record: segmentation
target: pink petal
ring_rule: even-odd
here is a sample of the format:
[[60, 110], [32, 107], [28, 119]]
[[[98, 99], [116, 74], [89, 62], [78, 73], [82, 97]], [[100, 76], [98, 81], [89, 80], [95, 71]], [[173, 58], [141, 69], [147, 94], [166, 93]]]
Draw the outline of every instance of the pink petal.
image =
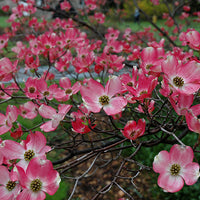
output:
[[0, 127], [0, 135], [1, 135], [8, 132], [12, 127], [11, 125], [11, 127], [9, 126], [4, 125]]
[[52, 120], [49, 121], [40, 126], [40, 129], [44, 131], [44, 132], [48, 132], [53, 131], [57, 128], [55, 127], [53, 127], [52, 124]]
[[7, 168], [4, 166], [0, 166], [0, 184], [4, 185], [5, 187], [6, 185], [10, 179], [9, 177], [9, 173]]
[[48, 173], [53, 169], [53, 165], [52, 165], [51, 161], [44, 159], [39, 158], [41, 157], [36, 157], [34, 158], [30, 161], [28, 166], [27, 169], [26, 174], [29, 178], [29, 179], [33, 180], [31, 179], [36, 179], [37, 177], [40, 178], [44, 178], [48, 179], [50, 177], [47, 175], [51, 175]]
[[188, 185], [192, 185], [196, 183], [200, 175], [199, 170], [199, 164], [194, 162], [190, 163], [183, 168], [183, 172], [182, 176], [184, 179], [186, 184]]
[[15, 122], [17, 119], [18, 115], [19, 111], [18, 113], [18, 108], [16, 106], [12, 105], [8, 105], [6, 112], [7, 117], [8, 117], [11, 122]]
[[18, 166], [16, 166], [18, 173], [19, 180], [20, 184], [23, 188], [28, 188], [30, 184], [31, 181], [27, 176], [23, 168], [22, 168]]
[[176, 56], [168, 56], [167, 59], [162, 62], [161, 66], [162, 70], [165, 74], [166, 75], [169, 77], [170, 77], [177, 74], [177, 68], [178, 62], [176, 58], [174, 57]]
[[81, 84], [78, 82], [76, 82], [72, 87], [73, 94], [76, 94], [79, 90], [80, 92]]
[[27, 138], [29, 137], [30, 138], [28, 143], [26, 144], [26, 148], [29, 149], [35, 150], [33, 151], [36, 152], [40, 152], [46, 145], [46, 138], [41, 132], [37, 131], [34, 133], [29, 134]]
[[85, 96], [83, 100], [84, 102], [84, 104], [89, 111], [96, 113], [100, 112], [100, 111], [102, 107], [102, 106], [99, 102], [99, 98], [98, 96], [97, 100], [91, 99], [90, 97], [86, 96]]
[[194, 156], [192, 148], [189, 146], [184, 147], [180, 145], [176, 144], [174, 145], [173, 145], [169, 152], [172, 164], [173, 163], [177, 163], [181, 165], [181, 167], [182, 167], [193, 161]]
[[44, 104], [40, 106], [38, 112], [39, 110], [39, 114], [43, 117], [49, 119], [51, 119], [53, 115], [57, 113], [55, 109], [50, 106], [44, 105]]
[[17, 200], [26, 199], [27, 200], [31, 200], [31, 191], [27, 189], [25, 189], [17, 196]]
[[60, 123], [60, 121], [64, 118], [65, 114], [61, 113], [62, 114], [57, 114], [53, 115], [52, 124], [52, 126], [53, 128], [57, 128]]
[[66, 89], [71, 88], [71, 82], [69, 78], [68, 77], [64, 77], [60, 79], [59, 83], [62, 88]]
[[194, 115], [192, 112], [187, 112], [185, 116], [186, 118], [186, 122], [188, 126], [189, 129], [194, 132], [199, 133], [200, 133], [200, 120], [195, 116]]
[[200, 87], [200, 86], [199, 82], [197, 85], [197, 83], [187, 82], [189, 83], [186, 82], [182, 88], [181, 87], [179, 91], [182, 93], [192, 94], [197, 91]]
[[6, 158], [10, 160], [15, 159], [23, 159], [24, 157], [25, 150], [23, 146], [17, 142], [10, 140], [5, 140], [4, 143], [4, 149], [2, 153], [3, 153]]
[[86, 82], [84, 86], [82, 86], [80, 91], [83, 99], [85, 99], [87, 97], [94, 100], [94, 101], [98, 101], [98, 98], [103, 95], [105, 94], [104, 89], [105, 88], [101, 85], [102, 84], [92, 79], [88, 79], [90, 80], [86, 80]]
[[170, 160], [169, 153], [166, 151], [162, 151], [156, 156], [155, 156], [153, 164], [153, 170], [157, 173], [162, 173], [166, 171], [169, 165]]
[[[3, 153], [0, 151], [0, 166], [3, 163], [3, 158], [4, 158], [4, 156]], [[0, 147], [1, 148], [1, 147]], [[1, 150], [1, 149], [0, 150]]]
[[180, 67], [178, 69], [178, 74], [179, 74], [187, 80], [186, 82], [194, 82], [198, 83], [199, 81], [199, 72], [198, 68], [196, 64], [196, 61], [190, 61]]
[[168, 173], [161, 173], [158, 178], [158, 185], [162, 188], [168, 192], [174, 193], [175, 192], [179, 192], [177, 191], [181, 190], [184, 185], [184, 181], [182, 177], [180, 176], [173, 176]]
[[109, 104], [103, 107], [103, 108], [106, 113], [106, 114], [110, 115], [114, 115], [120, 113], [125, 106], [126, 106], [127, 102], [123, 97], [113, 97], [115, 98], [111, 98]]
[[[192, 112], [195, 116], [200, 115], [200, 104], [196, 104], [198, 105], [195, 105], [190, 108], [192, 111]], [[189, 104], [192, 105], [192, 104], [193, 103]]]
[[17, 196], [17, 200], [23, 200], [21, 199], [28, 200], [44, 200], [46, 198], [46, 194], [42, 191], [36, 192], [32, 192], [31, 190], [25, 189]]
[[72, 106], [73, 105], [59, 104], [58, 109], [59, 111], [58, 112], [59, 114], [62, 113], [65, 115], [67, 113], [68, 113]]
[[19, 194], [21, 190], [21, 186], [17, 183], [15, 187], [12, 191], [8, 191], [6, 187], [4, 186], [0, 186], [0, 196], [1, 200], [15, 200], [15, 197]]
[[15, 198], [13, 197], [15, 197], [13, 192], [9, 192], [6, 188], [5, 186], [0, 186], [0, 196], [1, 200], [14, 200]]
[[107, 83], [105, 87], [105, 93], [110, 97], [115, 96], [113, 95], [117, 95], [116, 94], [121, 92], [121, 88], [122, 86], [120, 78], [116, 76], [111, 76]]
[[38, 151], [38, 153], [40, 156], [42, 155], [45, 155], [45, 153], [51, 151], [51, 147], [49, 146], [43, 146], [45, 147], [41, 149], [39, 153]]
[[[6, 116], [0, 113], [0, 125], [6, 124], [5, 123], [6, 118], [7, 120]], [[1, 132], [0, 131], [0, 133], [1, 133]]]
[[141, 57], [143, 61], [144, 59], [144, 61], [149, 63], [154, 62], [155, 62], [155, 61], [157, 58], [157, 52], [155, 48], [151, 47], [147, 47], [143, 49], [141, 53]]
[[25, 172], [28, 166], [29, 162], [29, 161], [24, 160], [26, 159], [21, 159], [16, 165], [17, 167], [21, 167]]
[[45, 182], [43, 185], [43, 191], [44, 191], [51, 195], [56, 194], [54, 193], [58, 190], [59, 186], [61, 180], [59, 175], [57, 171], [54, 170], [54, 173], [52, 170], [51, 174], [52, 180], [48, 180], [48, 182]]

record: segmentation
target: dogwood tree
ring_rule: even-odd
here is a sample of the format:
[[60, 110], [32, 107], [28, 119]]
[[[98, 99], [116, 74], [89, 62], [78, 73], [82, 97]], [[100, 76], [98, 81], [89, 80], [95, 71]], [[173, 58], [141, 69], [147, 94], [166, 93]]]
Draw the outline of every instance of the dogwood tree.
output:
[[[106, 27], [107, 1], [85, 0], [83, 6], [75, 8], [73, 2], [64, 0], [60, 4], [60, 9], [55, 9], [54, 1], [44, 0], [38, 3], [33, 0], [22, 1], [12, 0], [16, 5], [11, 10], [8, 5], [1, 7], [4, 12], [11, 12], [8, 20], [10, 24], [0, 36], [0, 136], [0, 199], [34, 199], [41, 200], [46, 198], [46, 193], [53, 196], [59, 188], [60, 181], [69, 181], [72, 186], [70, 193], [66, 198], [72, 199], [80, 182], [87, 177], [93, 176], [96, 172], [104, 170], [108, 167], [112, 173], [109, 181], [104, 181], [104, 171], [101, 180], [96, 180], [96, 185], [91, 183], [91, 199], [101, 199], [113, 189], [122, 191], [125, 198], [134, 199], [134, 195], [138, 195], [137, 178], [146, 171], [159, 173], [158, 184], [165, 192], [175, 193], [182, 189], [185, 183], [192, 186], [199, 180], [199, 166], [198, 162], [200, 123], [199, 119], [200, 111], [199, 97], [200, 81], [200, 62], [199, 58], [200, 44], [200, 33], [195, 28], [187, 27], [185, 21], [191, 14], [191, 18], [197, 25], [200, 21], [200, 12], [191, 13], [189, 1], [170, 1], [170, 7], [167, 0], [150, 1], [157, 7], [160, 3], [166, 3], [169, 12], [163, 14], [166, 26], [160, 28], [139, 6], [136, 1], [132, 1], [152, 26], [136, 32], [130, 28], [121, 31], [115, 27]], [[46, 21], [45, 16], [40, 19], [35, 16], [38, 9], [42, 12], [55, 13], [61, 17]], [[145, 148], [151, 148], [154, 160], [147, 153], [143, 156], [153, 164], [147, 165], [145, 160], [140, 160], [139, 155], [144, 153]], [[121, 1], [114, 0], [116, 7], [120, 8]], [[111, 169], [112, 164], [117, 161], [116, 169]], [[179, 21], [176, 13], [182, 11]], [[194, 140], [185, 140], [189, 136]], [[69, 12], [73, 8], [76, 12]]]

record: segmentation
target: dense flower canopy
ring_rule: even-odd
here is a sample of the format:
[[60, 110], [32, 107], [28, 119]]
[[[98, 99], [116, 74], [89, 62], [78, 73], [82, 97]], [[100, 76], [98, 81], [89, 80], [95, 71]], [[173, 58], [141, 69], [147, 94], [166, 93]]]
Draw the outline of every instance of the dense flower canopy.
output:
[[[11, 25], [5, 28], [4, 33], [0, 35], [0, 142], [0, 198], [5, 200], [12, 199], [42, 200], [46, 198], [46, 193], [53, 196], [58, 189], [61, 179], [66, 180], [62, 184], [74, 183], [69, 199], [73, 198], [83, 178], [90, 178], [99, 170], [102, 177], [86, 183], [91, 189], [88, 199], [94, 199], [101, 198], [114, 188], [124, 192], [119, 198], [124, 199], [140, 194], [137, 190], [137, 179], [144, 169], [158, 173], [158, 186], [167, 192], [173, 193], [181, 190], [184, 185], [194, 185], [199, 179], [199, 166], [200, 102], [200, 59], [199, 55], [200, 45], [200, 33], [198, 28], [200, 20], [200, 11], [194, 13], [189, 1], [171, 1], [159, 0], [143, 1], [115, 0], [111, 3], [106, 0], [99, 1], [95, 0], [80, 1], [79, 7], [75, 7], [73, 1], [63, 0], [57, 6], [53, 0], [44, 1], [28, 0], [24, 2], [16, 0], [12, 0], [15, 6], [11, 9], [7, 5], [2, 7], [2, 11], [9, 14], [7, 22]], [[128, 14], [123, 11], [136, 7], [142, 19], [146, 18], [152, 25], [141, 29], [141, 20], [134, 24], [135, 28], [128, 27], [124, 28], [123, 24]], [[168, 13], [163, 13], [162, 27], [157, 23], [156, 12], [152, 15], [145, 11], [146, 5], [152, 6], [159, 12], [161, 8], [166, 9]], [[58, 15], [55, 19], [37, 16], [38, 11]], [[118, 17], [120, 21], [118, 29], [114, 23]], [[169, 153], [165, 150], [160, 151], [160, 147], [170, 149]], [[110, 180], [105, 179], [110, 176]]]

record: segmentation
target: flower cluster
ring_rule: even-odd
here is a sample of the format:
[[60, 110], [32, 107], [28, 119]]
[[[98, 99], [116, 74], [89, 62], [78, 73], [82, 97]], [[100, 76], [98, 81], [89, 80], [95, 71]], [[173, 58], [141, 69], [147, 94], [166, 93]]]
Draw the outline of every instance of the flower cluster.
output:
[[21, 143], [16, 142], [11, 140], [7, 140], [1, 141], [0, 148], [0, 178], [1, 176], [0, 183], [0, 193], [1, 199], [13, 199], [21, 200], [19, 199], [36, 200], [41, 200], [45, 199], [46, 195], [45, 193], [52, 195], [57, 191], [61, 179], [58, 172], [54, 170], [51, 161], [46, 159], [46, 153], [50, 151], [52, 148], [46, 145], [46, 138], [41, 132], [37, 131], [35, 133], [31, 133], [27, 136], [26, 140], [22, 140]]

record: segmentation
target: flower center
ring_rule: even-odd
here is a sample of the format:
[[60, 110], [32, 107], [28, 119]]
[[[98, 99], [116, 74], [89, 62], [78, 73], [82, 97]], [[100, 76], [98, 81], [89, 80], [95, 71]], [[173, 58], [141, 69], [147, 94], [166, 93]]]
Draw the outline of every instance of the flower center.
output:
[[148, 92], [144, 90], [140, 92], [140, 95], [147, 94]]
[[171, 175], [176, 176], [179, 174], [181, 168], [179, 164], [173, 164], [170, 169]]
[[173, 80], [174, 85], [178, 87], [182, 87], [184, 85], [184, 81], [182, 77], [180, 77], [176, 76]]
[[41, 183], [40, 179], [36, 179], [32, 181], [30, 185], [30, 187], [33, 192], [37, 192], [41, 190], [42, 186], [42, 181]]
[[133, 137], [135, 135], [136, 131], [132, 131], [130, 135], [130, 137]]
[[6, 93], [2, 92], [1, 91], [0, 96], [4, 96], [5, 94]]
[[101, 104], [102, 105], [108, 105], [109, 103], [109, 97], [105, 95], [99, 97], [99, 101]]
[[22, 112], [23, 115], [27, 114], [27, 112], [28, 111], [24, 110]]
[[49, 91], [45, 91], [43, 94], [44, 96], [48, 96], [50, 94]]
[[128, 82], [127, 85], [128, 86], [132, 87], [133, 85], [133, 83], [132, 82]]
[[33, 150], [29, 150], [24, 153], [24, 158], [26, 161], [30, 161], [34, 156], [35, 154]]
[[154, 65], [150, 64], [147, 64], [146, 67], [147, 71], [149, 69]]
[[49, 49], [51, 47], [49, 46], [51, 45], [47, 44], [45, 45], [46, 49]]
[[11, 191], [15, 188], [16, 184], [14, 181], [10, 181], [10, 179], [6, 185], [7, 190], [10, 191]]
[[35, 88], [34, 87], [30, 87], [29, 90], [30, 93], [34, 93], [35, 92]]
[[65, 94], [71, 94], [72, 90], [71, 89], [67, 89], [66, 91], [65, 89]]

